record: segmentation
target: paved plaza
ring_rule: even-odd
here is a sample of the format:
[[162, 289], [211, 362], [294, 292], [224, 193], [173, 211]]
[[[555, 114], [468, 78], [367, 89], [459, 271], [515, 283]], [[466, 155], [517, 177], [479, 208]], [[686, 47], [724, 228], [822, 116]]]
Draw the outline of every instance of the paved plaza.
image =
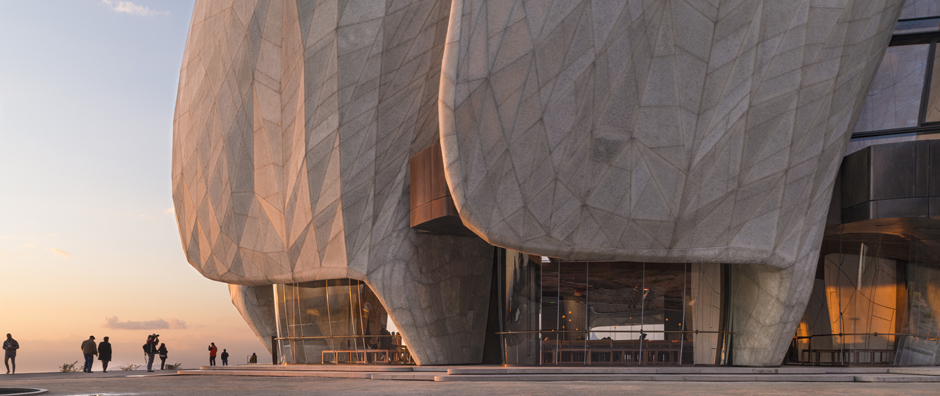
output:
[[202, 396], [221, 395], [298, 395], [321, 394], [396, 395], [537, 395], [556, 394], [575, 395], [580, 394], [711, 395], [783, 395], [801, 393], [820, 395], [883, 395], [890, 394], [937, 395], [937, 383], [831, 383], [809, 382], [771, 383], [747, 382], [592, 382], [586, 381], [564, 382], [437, 382], [415, 381], [377, 381], [356, 379], [267, 377], [131, 375], [116, 372], [107, 374], [95, 373], [90, 375], [79, 373], [20, 374], [0, 377], [0, 387], [28, 387], [48, 389], [48, 395], [198, 395]]

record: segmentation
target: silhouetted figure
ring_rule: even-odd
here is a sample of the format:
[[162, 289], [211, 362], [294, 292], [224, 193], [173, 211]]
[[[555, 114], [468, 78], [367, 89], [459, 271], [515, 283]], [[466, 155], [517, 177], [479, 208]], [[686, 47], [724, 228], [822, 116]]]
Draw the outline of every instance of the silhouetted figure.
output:
[[105, 336], [102, 341], [98, 346], [98, 360], [100, 360], [102, 365], [102, 370], [106, 373], [109, 362], [112, 360], [112, 348], [109, 342], [109, 337]]
[[83, 372], [87, 373], [91, 373], [94, 359], [94, 356], [98, 354], [97, 347], [95, 342], [95, 338], [92, 334], [89, 339], [84, 341], [81, 346], [81, 349], [84, 355], [85, 363]]
[[227, 349], [223, 349], [223, 351], [221, 355], [221, 359], [223, 367], [228, 365], [228, 361], [229, 353], [225, 350]]
[[215, 366], [216, 364], [217, 348], [213, 342], [208, 348], [209, 352], [210, 362], [210, 366]]
[[161, 343], [159, 348], [158, 350], [159, 356], [161, 360], [161, 370], [165, 370], [165, 363], [168, 355], [167, 354], [168, 352], [166, 347], [165, 344]]
[[[13, 339], [11, 334], [7, 332], [6, 339], [4, 342], [2, 347], [4, 351], [4, 362], [7, 370], [6, 374], [15, 374], [16, 365], [15, 361], [17, 350], [19, 347], [18, 342], [14, 339]], [[11, 362], [12, 364], [12, 373], [11, 370]]]
[[249, 359], [249, 364], [256, 364], [257, 362], [257, 357], [255, 353], [253, 353], [251, 357]]
[[147, 343], [143, 346], [147, 362], [147, 372], [153, 372], [152, 368], [155, 355], [157, 352], [157, 346], [159, 343], [159, 334], [153, 334], [148, 336]]
[[379, 333], [380, 337], [379, 338], [379, 349], [382, 349], [386, 350], [391, 348], [391, 333], [387, 330], [385, 325], [382, 325], [381, 329]]

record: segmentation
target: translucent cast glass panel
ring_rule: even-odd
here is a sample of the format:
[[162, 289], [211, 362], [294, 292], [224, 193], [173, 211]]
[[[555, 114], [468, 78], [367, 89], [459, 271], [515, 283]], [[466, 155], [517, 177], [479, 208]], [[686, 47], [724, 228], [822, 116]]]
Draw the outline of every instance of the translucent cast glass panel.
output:
[[[406, 348], [399, 337], [393, 337], [390, 333], [397, 330], [392, 326], [387, 313], [375, 294], [363, 282], [346, 279], [274, 285], [277, 310], [280, 361], [287, 363], [309, 364], [328, 362], [360, 362], [389, 360], [402, 363], [410, 362]], [[389, 351], [379, 353], [371, 351]]]
[[899, 19], [921, 18], [924, 17], [936, 16], [940, 15], [940, 0], [906, 0], [903, 6]]
[[722, 298], [721, 269], [721, 264], [704, 264], [695, 263], [690, 264], [688, 296], [686, 300], [686, 324], [685, 329], [697, 330], [699, 332], [691, 334], [694, 364], [718, 364], [721, 323]]
[[929, 44], [919, 44], [917, 45], [894, 46], [888, 48], [867, 95], [864, 106], [856, 124], [855, 132], [873, 131], [917, 126], [925, 76]]

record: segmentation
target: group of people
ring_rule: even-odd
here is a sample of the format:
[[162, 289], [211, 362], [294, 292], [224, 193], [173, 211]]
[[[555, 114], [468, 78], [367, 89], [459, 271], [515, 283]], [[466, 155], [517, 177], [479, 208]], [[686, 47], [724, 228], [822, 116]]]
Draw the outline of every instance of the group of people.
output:
[[105, 336], [102, 342], [96, 345], [95, 337], [92, 335], [81, 344], [81, 349], [84, 356], [84, 360], [83, 373], [92, 373], [92, 368], [95, 356], [97, 355], [102, 364], [102, 372], [107, 372], [108, 363], [112, 360], [112, 348], [108, 336]]
[[[81, 343], [81, 349], [84, 356], [83, 373], [91, 373], [95, 355], [102, 364], [102, 372], [106, 373], [109, 363], [112, 359], [112, 348], [107, 335], [102, 342], [96, 344], [94, 334]], [[161, 359], [160, 369], [165, 370], [168, 351], [164, 343], [160, 343], [158, 334], [153, 334], [148, 336], [147, 340], [143, 347], [147, 364], [147, 372], [153, 372], [153, 363], [156, 356]], [[4, 353], [4, 363], [7, 370], [6, 374], [15, 374], [16, 367], [15, 360], [19, 345], [9, 332], [2, 346]], [[209, 347], [210, 365], [215, 367], [218, 348], [212, 342]], [[229, 353], [224, 348], [221, 354], [222, 366], [228, 366]], [[252, 353], [249, 363], [257, 363], [257, 355]]]
[[[209, 358], [210, 366], [216, 366], [216, 358], [218, 354], [218, 349], [212, 341], [208, 348], [209, 354]], [[222, 366], [228, 366], [228, 360], [229, 354], [225, 348], [221, 354]]]
[[[83, 373], [93, 373], [92, 369], [95, 355], [101, 361], [102, 367], [102, 372], [107, 373], [108, 365], [112, 358], [112, 348], [107, 335], [101, 343], [96, 344], [94, 335], [92, 335], [80, 345], [84, 358]], [[156, 344], [160, 342], [157, 334], [148, 336], [147, 344], [143, 345], [147, 360], [147, 372], [153, 372], [152, 365], [156, 354], [159, 354], [161, 361], [161, 370], [165, 368], [165, 364], [167, 357], [167, 349], [164, 343], [157, 347]], [[6, 343], [3, 348], [6, 349]]]
[[[155, 356], [159, 356], [161, 360], [160, 369], [165, 370], [167, 355], [168, 357], [168, 351], [164, 343], [160, 343], [158, 334], [153, 334], [148, 337], [146, 343], [142, 346], [145, 354], [145, 358], [147, 362], [147, 372], [153, 372], [153, 364]], [[160, 347], [157, 347], [158, 343]]]

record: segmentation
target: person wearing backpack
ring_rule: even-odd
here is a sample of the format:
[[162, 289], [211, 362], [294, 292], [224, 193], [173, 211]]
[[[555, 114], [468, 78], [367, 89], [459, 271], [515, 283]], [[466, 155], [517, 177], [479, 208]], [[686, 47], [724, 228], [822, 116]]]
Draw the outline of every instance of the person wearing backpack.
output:
[[159, 342], [159, 334], [153, 334], [148, 337], [146, 344], [145, 343], [143, 347], [146, 356], [147, 364], [147, 372], [153, 372], [152, 367], [155, 355], [157, 351], [157, 347], [156, 346]]
[[161, 360], [161, 370], [165, 370], [165, 364], [167, 357], [167, 352], [168, 352], [166, 347], [165, 344], [161, 343], [159, 348], [158, 350], [159, 356]]

